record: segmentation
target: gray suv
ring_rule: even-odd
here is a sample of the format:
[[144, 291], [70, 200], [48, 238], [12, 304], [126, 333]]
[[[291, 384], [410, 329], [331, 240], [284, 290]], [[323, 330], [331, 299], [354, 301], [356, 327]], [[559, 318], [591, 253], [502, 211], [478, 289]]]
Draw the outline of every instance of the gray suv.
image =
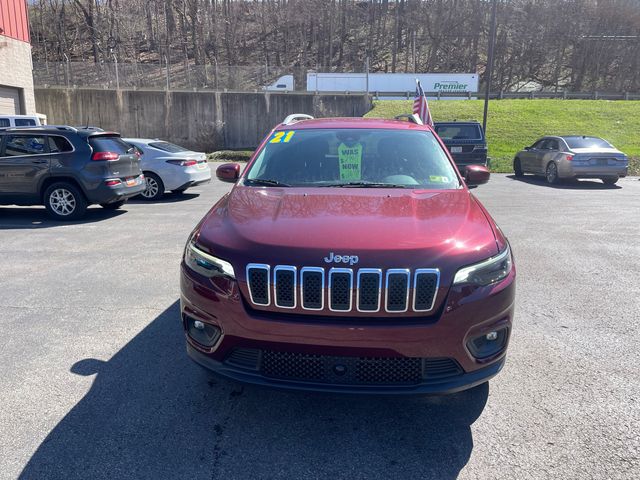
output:
[[76, 220], [82, 218], [90, 204], [99, 204], [106, 209], [118, 209], [129, 198], [139, 194], [146, 188], [138, 156], [132, 147], [123, 141], [117, 133], [62, 126], [0, 128], [0, 205], [44, 205], [51, 216], [59, 220]]

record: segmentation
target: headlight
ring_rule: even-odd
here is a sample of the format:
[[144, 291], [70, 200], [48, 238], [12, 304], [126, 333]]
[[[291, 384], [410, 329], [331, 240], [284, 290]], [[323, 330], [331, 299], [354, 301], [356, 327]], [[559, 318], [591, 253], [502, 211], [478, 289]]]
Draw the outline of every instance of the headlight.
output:
[[218, 275], [225, 275], [231, 278], [235, 279], [235, 275], [233, 267], [230, 263], [226, 261], [211, 255], [197, 248], [193, 243], [189, 242], [185, 250], [184, 260], [187, 266], [198, 273], [207, 277], [212, 277]]
[[456, 273], [453, 283], [455, 285], [468, 284], [482, 286], [493, 284], [505, 278], [509, 274], [512, 269], [512, 259], [509, 245], [503, 251], [497, 255], [477, 264], [462, 268]]

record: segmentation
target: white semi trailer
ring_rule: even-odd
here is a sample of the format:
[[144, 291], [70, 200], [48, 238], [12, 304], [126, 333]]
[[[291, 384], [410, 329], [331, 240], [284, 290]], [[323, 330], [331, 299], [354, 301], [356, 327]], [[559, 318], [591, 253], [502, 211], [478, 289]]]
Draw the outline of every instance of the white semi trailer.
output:
[[[415, 80], [419, 79], [425, 92], [439, 92], [442, 99], [455, 98], [461, 97], [449, 97], [446, 93], [474, 93], [478, 92], [479, 82], [478, 75], [474, 73], [369, 73], [320, 73], [313, 72], [307, 74], [306, 90], [312, 92], [367, 92], [376, 94], [381, 98], [398, 98], [403, 92], [412, 94], [415, 90]], [[295, 90], [292, 75], [285, 75], [264, 89], [274, 91]]]

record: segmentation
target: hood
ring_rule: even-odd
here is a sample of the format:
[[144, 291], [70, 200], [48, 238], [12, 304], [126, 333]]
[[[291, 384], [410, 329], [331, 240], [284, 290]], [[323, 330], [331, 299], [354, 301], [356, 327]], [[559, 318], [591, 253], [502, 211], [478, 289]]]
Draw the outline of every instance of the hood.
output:
[[459, 267], [484, 259], [498, 252], [493, 222], [466, 189], [437, 191], [429, 190], [342, 188], [259, 188], [238, 185], [212, 209], [202, 222], [196, 241], [201, 247], [231, 262], [242, 278], [246, 263], [284, 264], [298, 266], [346, 266], [324, 261], [332, 255], [358, 256], [358, 263], [351, 268], [440, 268], [443, 278], [454, 274]]

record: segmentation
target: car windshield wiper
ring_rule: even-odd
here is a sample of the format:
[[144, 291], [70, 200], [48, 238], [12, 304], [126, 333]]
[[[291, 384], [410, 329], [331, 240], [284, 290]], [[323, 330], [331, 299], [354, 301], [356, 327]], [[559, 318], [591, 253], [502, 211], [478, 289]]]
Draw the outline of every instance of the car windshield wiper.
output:
[[353, 182], [339, 183], [320, 185], [326, 187], [335, 187], [356, 188], [360, 187], [375, 188], [410, 188], [414, 185], [407, 185], [390, 183], [378, 182], [354, 181]]
[[290, 187], [290, 185], [285, 183], [280, 182], [276, 180], [270, 179], [247, 179], [247, 181], [254, 185], [273, 186], [286, 187]]

